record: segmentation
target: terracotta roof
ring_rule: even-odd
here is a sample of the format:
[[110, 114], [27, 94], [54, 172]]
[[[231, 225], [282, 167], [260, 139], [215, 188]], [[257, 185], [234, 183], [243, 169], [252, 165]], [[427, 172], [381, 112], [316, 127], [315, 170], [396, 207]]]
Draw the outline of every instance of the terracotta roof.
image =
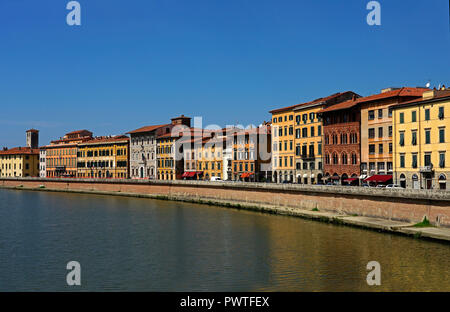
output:
[[175, 131], [173, 134], [171, 130], [171, 132], [158, 136], [158, 139], [163, 138], [176, 138], [181, 137], [185, 135], [189, 135], [189, 133], [185, 133], [190, 131], [190, 135], [192, 136], [196, 136], [199, 138], [205, 134], [205, 133], [209, 133], [214, 131], [212, 130], [208, 130], [199, 128], [195, 128], [191, 127], [187, 132], [184, 128], [180, 131]]
[[303, 106], [322, 103], [338, 97], [347, 93], [355, 93], [351, 91], [345, 91], [347, 92], [336, 93], [331, 95], [324, 98], [319, 98], [309, 102], [303, 103], [277, 109], [268, 112], [272, 114], [281, 112], [294, 109]]
[[32, 149], [29, 147], [15, 147], [17, 148], [13, 148], [6, 150], [0, 150], [0, 155], [39, 155], [39, 149]]
[[91, 131], [84, 129], [85, 130], [81, 130], [73, 131], [65, 134], [68, 135], [79, 134], [85, 132], [93, 133]]
[[121, 142], [128, 141], [131, 139], [127, 136], [123, 135], [117, 135], [119, 136], [109, 137], [103, 137], [93, 138], [93, 139], [83, 143], [78, 144], [80, 145], [88, 145], [105, 143]]
[[431, 102], [445, 100], [450, 100], [450, 93], [446, 93], [448, 94], [443, 94], [432, 97], [434, 98], [425, 99], [421, 98], [419, 99], [415, 99], [410, 101], [404, 102], [400, 104], [393, 106], [394, 110], [396, 108], [398, 108], [411, 105], [419, 104]]
[[422, 97], [423, 93], [431, 90], [427, 88], [420, 88], [404, 87], [402, 88], [390, 91], [383, 93], [372, 95], [360, 98], [359, 101], [361, 103], [373, 101], [390, 98], [397, 97]]
[[360, 98], [356, 99], [354, 99], [339, 103], [328, 107], [319, 111], [318, 113], [324, 113], [328, 112], [335, 111], [352, 108], [353, 107], [359, 104], [360, 102], [359, 103]]
[[128, 134], [141, 133], [146, 132], [150, 132], [166, 126], [170, 126], [170, 124], [162, 124], [164, 125], [159, 125], [145, 126], [135, 130], [126, 133]]

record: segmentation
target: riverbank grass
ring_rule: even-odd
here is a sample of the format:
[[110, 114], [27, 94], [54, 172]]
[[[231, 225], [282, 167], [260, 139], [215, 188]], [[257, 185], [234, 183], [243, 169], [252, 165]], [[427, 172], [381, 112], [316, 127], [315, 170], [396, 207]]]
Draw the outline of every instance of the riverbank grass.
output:
[[420, 228], [425, 227], [434, 227], [427, 218], [426, 215], [423, 220], [422, 221], [422, 222], [416, 224], [412, 227]]

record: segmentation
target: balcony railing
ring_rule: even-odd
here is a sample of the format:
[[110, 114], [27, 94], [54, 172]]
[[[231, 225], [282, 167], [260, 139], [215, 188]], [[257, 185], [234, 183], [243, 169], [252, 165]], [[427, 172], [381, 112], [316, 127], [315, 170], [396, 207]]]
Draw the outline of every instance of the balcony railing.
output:
[[430, 166], [426, 166], [420, 167], [420, 172], [423, 173], [432, 173], [433, 171], [433, 166], [429, 165]]

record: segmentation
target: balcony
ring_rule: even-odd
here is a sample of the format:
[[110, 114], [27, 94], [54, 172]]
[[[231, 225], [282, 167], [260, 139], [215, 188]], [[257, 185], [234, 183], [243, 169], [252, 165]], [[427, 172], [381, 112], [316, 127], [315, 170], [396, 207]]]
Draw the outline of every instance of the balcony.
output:
[[306, 161], [310, 160], [314, 160], [315, 159], [315, 155], [313, 154], [303, 154], [302, 156], [301, 154], [301, 159]]
[[420, 167], [419, 171], [421, 172], [419, 173], [432, 173], [433, 171], [433, 166], [431, 165], [428, 166]]

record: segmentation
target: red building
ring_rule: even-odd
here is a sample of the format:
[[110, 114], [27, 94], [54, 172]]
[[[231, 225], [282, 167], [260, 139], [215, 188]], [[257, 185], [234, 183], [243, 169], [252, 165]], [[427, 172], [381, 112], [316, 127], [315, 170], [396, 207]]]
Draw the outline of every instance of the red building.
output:
[[360, 142], [361, 114], [358, 99], [356, 96], [351, 100], [334, 105], [319, 111], [322, 116], [323, 121], [324, 137], [323, 153], [324, 157], [324, 179], [336, 183], [357, 183], [360, 175], [361, 153]]

